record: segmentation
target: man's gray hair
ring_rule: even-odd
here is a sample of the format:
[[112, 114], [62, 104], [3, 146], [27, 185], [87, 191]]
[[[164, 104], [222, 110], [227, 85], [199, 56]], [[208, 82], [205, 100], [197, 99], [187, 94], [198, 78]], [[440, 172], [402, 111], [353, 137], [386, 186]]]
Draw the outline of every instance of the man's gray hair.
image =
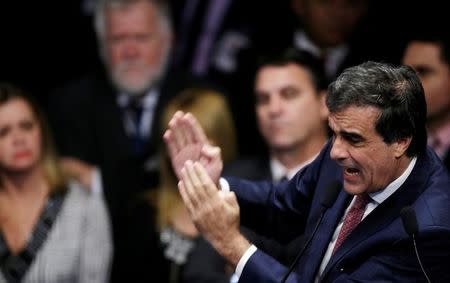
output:
[[120, 8], [125, 6], [132, 5], [141, 1], [145, 1], [153, 5], [157, 8], [159, 18], [160, 18], [161, 27], [167, 32], [171, 32], [172, 28], [171, 17], [170, 12], [169, 5], [167, 0], [97, 0], [96, 3], [93, 17], [94, 21], [94, 26], [96, 34], [100, 44], [102, 45], [103, 38], [105, 33], [105, 11], [108, 9]]

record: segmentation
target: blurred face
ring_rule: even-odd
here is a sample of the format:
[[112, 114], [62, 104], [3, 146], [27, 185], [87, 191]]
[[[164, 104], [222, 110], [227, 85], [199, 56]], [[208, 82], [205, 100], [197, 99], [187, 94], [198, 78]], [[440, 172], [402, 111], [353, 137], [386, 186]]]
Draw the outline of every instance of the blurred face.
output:
[[361, 107], [351, 106], [336, 113], [330, 113], [329, 118], [329, 124], [334, 134], [333, 139], [333, 146], [330, 154], [332, 159], [336, 160], [343, 169], [344, 188], [348, 193], [353, 195], [365, 192], [373, 192], [381, 190], [403, 173], [404, 168], [400, 166], [400, 158], [406, 150], [408, 144], [395, 142], [390, 145], [386, 144], [383, 139], [376, 131], [374, 127], [376, 120], [380, 114], [380, 110], [374, 107]]
[[38, 122], [27, 103], [20, 99], [14, 99], [0, 105], [0, 166], [2, 171], [15, 172], [19, 172], [28, 170], [36, 166], [39, 161], [41, 153], [41, 133]]
[[279, 150], [288, 149], [306, 144], [309, 140], [322, 134], [324, 130], [327, 113], [327, 109], [324, 103], [323, 96], [318, 93], [311, 81], [311, 77], [307, 71], [295, 64], [289, 64], [285, 66], [268, 66], [261, 68], [257, 74], [255, 84], [256, 102], [256, 112], [260, 131], [271, 148]]
[[304, 23], [314, 41], [322, 48], [338, 45], [346, 41], [348, 38], [354, 31], [359, 21], [365, 13], [367, 4], [365, 0], [293, 0], [294, 9], [297, 13]]
[[146, 91], [156, 82], [159, 80], [164, 72], [171, 43], [171, 34], [167, 27], [162, 23], [162, 19], [154, 5], [145, 1], [141, 1], [128, 5], [107, 9], [105, 15], [104, 53], [105, 61], [109, 68], [110, 74], [115, 85], [121, 90], [130, 94], [141, 94]]
[[417, 72], [421, 80], [424, 89], [427, 105], [427, 114], [429, 119], [435, 119], [450, 111], [450, 66], [441, 60], [441, 49], [439, 45], [431, 43], [417, 41], [413, 41], [406, 48], [403, 59], [403, 64], [413, 67]]

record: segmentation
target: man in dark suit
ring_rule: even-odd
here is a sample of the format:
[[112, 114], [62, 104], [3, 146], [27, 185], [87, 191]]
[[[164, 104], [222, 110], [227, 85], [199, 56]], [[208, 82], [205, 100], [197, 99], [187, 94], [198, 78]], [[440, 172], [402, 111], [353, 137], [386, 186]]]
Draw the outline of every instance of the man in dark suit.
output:
[[327, 81], [319, 61], [309, 53], [292, 49], [287, 49], [281, 54], [262, 58], [256, 73], [254, 85], [255, 101], [255, 110], [259, 130], [267, 146], [269, 156], [239, 160], [226, 167], [223, 175], [227, 175], [246, 178], [252, 180], [271, 180], [276, 183], [283, 179], [290, 179], [304, 166], [315, 158], [327, 139], [327, 128], [326, 121], [328, 113], [325, 103]]
[[440, 25], [431, 25], [422, 30], [414, 30], [415, 33], [406, 46], [402, 62], [412, 67], [417, 71], [423, 85], [427, 104], [427, 117], [428, 143], [437, 153], [444, 163], [448, 170], [450, 170], [450, 49], [449, 32]]
[[[450, 198], [450, 177], [435, 153], [426, 146], [426, 104], [422, 86], [414, 70], [409, 67], [398, 67], [372, 62], [368, 62], [345, 70], [330, 86], [326, 101], [330, 112], [328, 120], [334, 136], [314, 161], [302, 170], [290, 182], [274, 186], [269, 183], [257, 183], [231, 178], [219, 182], [221, 169], [220, 150], [210, 146], [191, 114], [176, 113], [164, 137], [171, 153], [173, 165], [180, 179], [180, 192], [199, 230], [203, 235], [236, 269], [240, 282], [280, 282], [287, 272], [287, 268], [249, 243], [239, 231], [240, 207], [243, 217], [248, 209], [259, 212], [259, 217], [266, 219], [274, 237], [294, 237], [300, 233], [312, 238], [286, 282], [308, 282], [391, 281], [412, 282], [425, 281], [425, 277], [414, 255], [414, 244], [402, 224], [400, 213], [403, 208], [409, 206], [415, 211], [418, 230], [414, 238], [420, 245], [421, 261], [431, 281], [449, 282], [450, 228], [450, 208], [447, 203]], [[278, 224], [269, 222], [273, 214], [284, 216], [284, 224], [291, 228], [290, 235], [276, 231]], [[336, 190], [336, 200], [323, 204], [322, 197], [331, 189]], [[330, 182], [337, 184], [330, 188]]]
[[79, 81], [70, 84], [54, 92], [50, 98], [48, 111], [58, 145], [62, 155], [68, 157], [64, 163], [69, 172], [86, 183], [101, 183], [109, 206], [113, 222], [115, 241], [119, 241], [120, 235], [119, 223], [123, 217], [127, 200], [144, 189], [156, 187], [158, 179], [158, 160], [157, 153], [161, 138], [160, 115], [167, 101], [181, 90], [192, 83], [190, 79], [170, 70], [168, 64], [172, 41], [171, 22], [166, 1], [150, 0], [122, 1], [99, 0], [94, 15], [95, 25], [101, 59], [104, 64], [104, 70], [91, 74]]

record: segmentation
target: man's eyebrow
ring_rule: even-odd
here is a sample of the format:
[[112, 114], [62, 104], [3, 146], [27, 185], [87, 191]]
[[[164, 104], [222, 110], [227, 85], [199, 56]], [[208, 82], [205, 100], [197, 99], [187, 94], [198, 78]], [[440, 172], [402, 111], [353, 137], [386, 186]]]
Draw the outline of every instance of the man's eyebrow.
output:
[[355, 139], [362, 140], [364, 139], [362, 135], [360, 133], [344, 131], [341, 131], [340, 133], [344, 138], [349, 139]]

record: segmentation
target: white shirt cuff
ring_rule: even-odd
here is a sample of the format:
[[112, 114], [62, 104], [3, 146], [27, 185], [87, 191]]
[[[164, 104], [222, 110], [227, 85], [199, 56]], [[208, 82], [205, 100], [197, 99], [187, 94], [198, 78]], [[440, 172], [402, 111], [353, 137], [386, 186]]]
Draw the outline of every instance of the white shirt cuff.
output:
[[252, 245], [246, 250], [246, 251], [239, 261], [236, 267], [235, 274], [239, 279], [245, 266], [250, 257], [254, 254], [257, 250], [256, 246]]
[[225, 179], [221, 177], [219, 180], [219, 183], [221, 191], [226, 192], [230, 192], [230, 188], [229, 184]]
[[92, 179], [91, 186], [91, 190], [94, 195], [101, 196], [103, 192], [103, 186], [102, 182], [101, 173], [100, 169], [97, 167], [95, 167], [92, 173]]

